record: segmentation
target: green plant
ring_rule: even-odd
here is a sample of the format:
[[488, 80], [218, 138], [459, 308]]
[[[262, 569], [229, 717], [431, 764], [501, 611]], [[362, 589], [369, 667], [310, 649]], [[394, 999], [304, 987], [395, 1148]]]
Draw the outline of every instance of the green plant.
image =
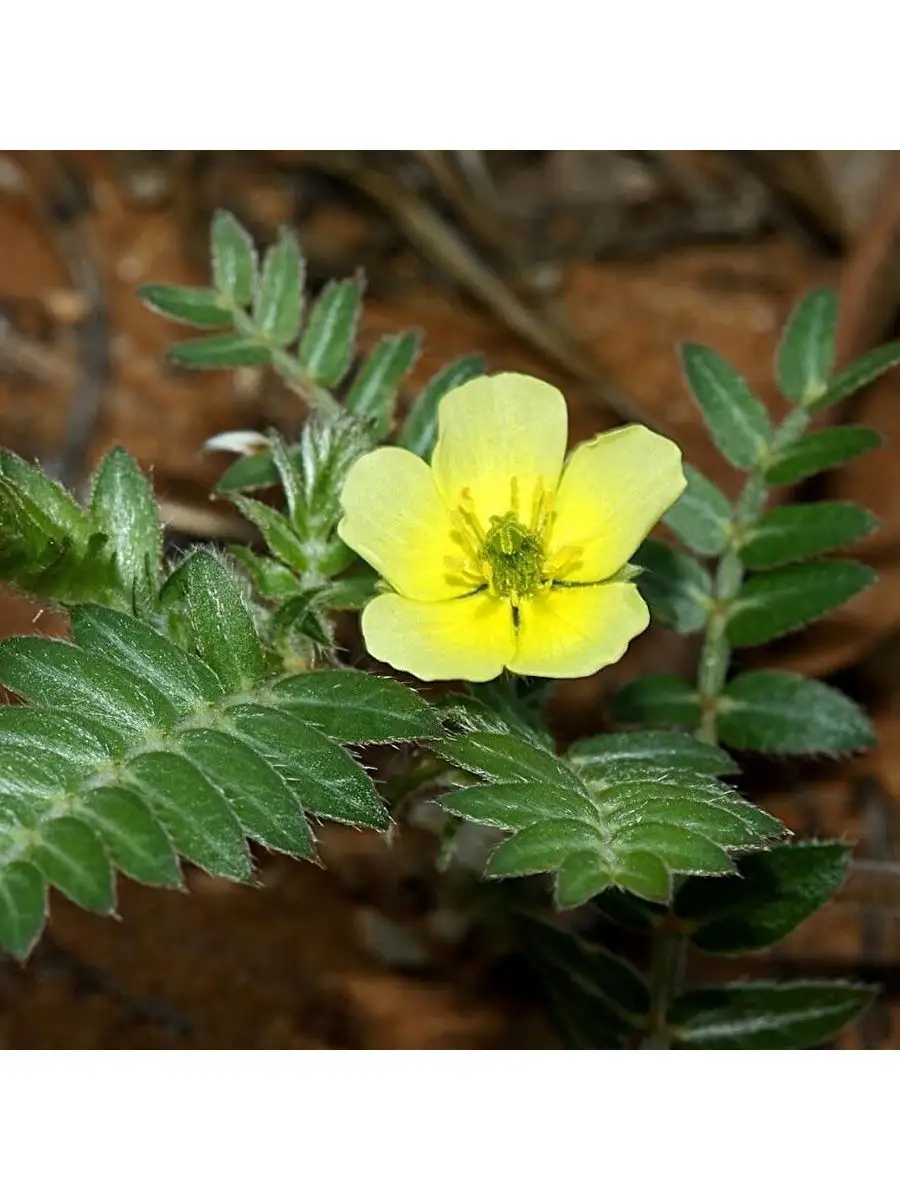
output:
[[[0, 574], [14, 586], [70, 613], [71, 639], [14, 638], [0, 644], [0, 682], [25, 702], [0, 708], [0, 947], [25, 959], [45, 926], [48, 886], [95, 912], [114, 911], [116, 870], [154, 886], [179, 887], [181, 858], [229, 880], [252, 876], [249, 842], [315, 860], [315, 823], [326, 819], [384, 831], [417, 794], [436, 796], [447, 817], [439, 855], [448, 862], [462, 822], [485, 827], [488, 878], [510, 880], [498, 890], [506, 929], [530, 958], [569, 1046], [744, 1048], [817, 1045], [863, 1009], [872, 991], [855, 983], [739, 983], [684, 992], [681, 981], [686, 946], [717, 955], [761, 950], [787, 934], [838, 890], [851, 852], [843, 843], [792, 843], [780, 823], [725, 782], [739, 772], [727, 749], [781, 755], [843, 754], [872, 744], [872, 726], [852, 700], [824, 684], [780, 671], [731, 671], [732, 649], [764, 644], [819, 617], [874, 582], [872, 571], [847, 559], [822, 557], [870, 531], [874, 519], [855, 505], [822, 503], [766, 507], [770, 487], [814, 475], [878, 445], [877, 434], [856, 426], [806, 433], [809, 418], [900, 361], [896, 342], [833, 374], [836, 298], [829, 289], [813, 293], [798, 305], [782, 340], [776, 375], [792, 410], [778, 429], [740, 377], [711, 350], [691, 345], [683, 350], [686, 380], [721, 453], [748, 477], [736, 505], [696, 470], [665, 522], [684, 549], [651, 539], [636, 556], [640, 587], [656, 620], [703, 639], [696, 682], [665, 676], [638, 679], [616, 696], [614, 716], [628, 730], [598, 735], [557, 753], [543, 717], [547, 686], [507, 676], [429, 702], [404, 683], [342, 665], [334, 614], [363, 608], [381, 585], [338, 535], [341, 487], [352, 463], [387, 438], [427, 459], [435, 445], [440, 398], [484, 370], [476, 356], [448, 365], [426, 385], [398, 426], [396, 398], [415, 357], [418, 338], [410, 332], [383, 338], [352, 373], [362, 289], [359, 280], [330, 283], [310, 305], [303, 292], [303, 258], [287, 230], [259, 263], [251, 238], [232, 217], [220, 212], [212, 225], [212, 288], [146, 287], [143, 299], [164, 316], [210, 333], [174, 345], [170, 360], [198, 370], [268, 364], [311, 409], [296, 441], [276, 433], [226, 442], [244, 449], [217, 486], [258, 529], [267, 553], [239, 546], [166, 560], [151, 487], [127, 453], [115, 449], [100, 463], [84, 508], [37, 468], [4, 451], [0, 457]], [[645, 942], [648, 971], [603, 947], [588, 945], [552, 912], [582, 907]], [[356, 756], [356, 747], [405, 742], [415, 749], [411, 768], [390, 772], [379, 793]], [[280, 489], [278, 507], [253, 494]], [[552, 909], [539, 881], [552, 880]]]

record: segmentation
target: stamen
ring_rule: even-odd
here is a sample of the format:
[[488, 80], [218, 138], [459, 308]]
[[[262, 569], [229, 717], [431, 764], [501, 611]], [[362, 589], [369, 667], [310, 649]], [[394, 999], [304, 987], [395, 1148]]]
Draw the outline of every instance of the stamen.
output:
[[491, 529], [481, 545], [480, 566], [495, 595], [509, 598], [515, 605], [520, 598], [534, 595], [544, 583], [544, 552], [540, 540], [520, 522], [515, 512], [510, 511], [502, 516], [491, 516]]
[[535, 486], [532, 499], [531, 526], [536, 532], [540, 532], [540, 527], [541, 515], [544, 502], [544, 491], [542, 482], [539, 478]]
[[556, 515], [554, 510], [555, 494], [553, 490], [545, 489], [541, 480], [537, 480], [532, 501], [531, 527], [539, 538], [544, 542], [545, 546]]
[[480, 525], [473, 513], [468, 513], [460, 509], [451, 514], [451, 522], [453, 527], [452, 538], [466, 553], [471, 558], [477, 560], [483, 540], [483, 536]]
[[479, 538], [483, 540], [485, 536], [485, 532], [476, 512], [470, 489], [466, 487], [461, 490], [458, 511], [468, 523]]
[[548, 573], [554, 580], [558, 580], [582, 565], [583, 557], [582, 547], [576, 546], [568, 546], [559, 550], [553, 555], [548, 564]]
[[448, 555], [444, 557], [443, 562], [445, 569], [444, 581], [450, 586], [470, 590], [484, 583], [481, 571], [473, 568], [470, 558], [457, 557]]
[[451, 539], [461, 549], [462, 557], [448, 556], [444, 559], [447, 582], [454, 586], [476, 587], [485, 584], [494, 595], [508, 599], [513, 606], [547, 588], [582, 564], [582, 549], [577, 546], [564, 547], [548, 558], [547, 549], [556, 518], [554, 490], [545, 488], [541, 479], [536, 482], [532, 493], [528, 524], [520, 518], [521, 488], [518, 476], [510, 476], [510, 508], [505, 514], [490, 516], [489, 528], [485, 532], [468, 486], [460, 490], [458, 507], [451, 515], [452, 528]]

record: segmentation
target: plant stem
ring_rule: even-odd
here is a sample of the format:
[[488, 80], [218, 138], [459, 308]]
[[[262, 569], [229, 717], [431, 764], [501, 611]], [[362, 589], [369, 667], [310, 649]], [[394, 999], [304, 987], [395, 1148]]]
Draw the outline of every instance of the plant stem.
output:
[[430, 755], [426, 755], [406, 771], [392, 777], [382, 785], [382, 794], [392, 812], [396, 813], [396, 807], [421, 785], [434, 779], [451, 769], [446, 763]]
[[712, 744], [716, 743], [716, 706], [726, 678], [730, 660], [730, 646], [726, 634], [730, 602], [737, 595], [743, 581], [743, 569], [739, 555], [733, 547], [729, 547], [720, 561], [715, 582], [712, 611], [707, 626], [698, 669], [698, 688], [702, 715], [696, 735], [699, 740]]
[[[719, 561], [714, 584], [710, 612], [698, 666], [698, 691], [701, 709], [701, 718], [695, 735], [700, 742], [717, 745], [717, 712], [730, 665], [731, 648], [727, 635], [727, 627], [733, 604], [742, 587], [745, 573], [740, 553], [746, 535], [759, 519], [768, 498], [765, 471], [776, 454], [797, 440], [808, 424], [809, 416], [804, 408], [793, 409], [774, 433], [769, 447], [751, 473], [736, 503], [728, 543]], [[649, 1031], [640, 1048], [669, 1048], [670, 1041], [667, 1029], [667, 1011], [670, 1001], [680, 990], [685, 968], [687, 938], [663, 920], [656, 932], [650, 972], [651, 1011]]]
[[272, 362], [274, 367], [288, 385], [313, 407], [331, 416], [335, 416], [341, 411], [340, 406], [330, 392], [316, 384], [310, 377], [298, 359], [281, 350], [272, 350]]
[[667, 1027], [667, 1017], [669, 1002], [680, 990], [685, 964], [685, 936], [675, 929], [667, 928], [665, 920], [656, 934], [650, 971], [651, 1008], [647, 1033], [640, 1045], [639, 1049], [671, 1049], [671, 1040]]
[[340, 406], [330, 392], [316, 384], [298, 359], [284, 350], [273, 346], [260, 331], [249, 315], [240, 309], [232, 308], [234, 328], [270, 351], [272, 365], [288, 386], [311, 406], [320, 410], [329, 415], [334, 416], [340, 412]]

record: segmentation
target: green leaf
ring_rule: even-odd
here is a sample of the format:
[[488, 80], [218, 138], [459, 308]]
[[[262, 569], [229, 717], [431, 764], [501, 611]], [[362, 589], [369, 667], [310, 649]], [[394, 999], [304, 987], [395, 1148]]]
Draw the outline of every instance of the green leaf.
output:
[[292, 454], [291, 449], [277, 431], [272, 430], [269, 434], [273, 458], [286, 502], [289, 520], [294, 528], [301, 528], [306, 505], [305, 492], [305, 483], [301, 463], [296, 454]]
[[340, 574], [357, 561], [354, 553], [348, 545], [338, 536], [331, 536], [317, 556], [317, 565], [320, 572], [327, 576]]
[[144, 623], [128, 615], [95, 605], [82, 605], [73, 609], [71, 617], [73, 637], [77, 645], [86, 650], [93, 650], [132, 672], [139, 679], [145, 679], [166, 696], [180, 715], [199, 711], [223, 697], [224, 689], [218, 677], [204, 662], [182, 650]]
[[485, 873], [488, 878], [518, 877], [558, 870], [569, 856], [575, 854], [581, 856], [590, 837], [590, 827], [580, 821], [562, 818], [549, 818], [523, 828], [505, 840], [490, 856]]
[[528, 957], [543, 973], [562, 974], [588, 996], [605, 1001], [627, 1019], [642, 1016], [650, 1010], [650, 995], [643, 979], [627, 961], [554, 926], [545, 921], [531, 918], [520, 918], [516, 926]]
[[32, 748], [13, 744], [5, 737], [0, 752], [0, 797], [5, 797], [8, 804], [15, 798], [23, 799], [28, 806], [35, 809], [46, 809], [47, 805], [41, 801], [56, 798], [77, 781], [79, 772], [55, 748], [35, 754]]
[[215, 287], [223, 302], [230, 307], [246, 308], [250, 303], [256, 287], [257, 257], [253, 241], [249, 234], [231, 214], [222, 210], [217, 210], [213, 218], [211, 230], [211, 254]]
[[8, 576], [11, 569], [21, 566], [17, 559], [22, 559], [22, 565], [30, 565], [27, 560], [37, 561], [43, 552], [53, 546], [53, 538], [57, 539], [58, 547], [57, 554], [71, 546], [73, 540], [66, 530], [60, 529], [45, 515], [40, 506], [7, 477], [0, 473], [0, 533], [2, 537], [0, 544], [0, 562]]
[[303, 795], [295, 796], [284, 780], [256, 750], [234, 736], [213, 730], [184, 730], [179, 741], [181, 752], [226, 798], [237, 816], [246, 835], [271, 848], [304, 858], [315, 859], [312, 835], [302, 809]]
[[812, 411], [818, 411], [830, 406], [855, 393], [896, 365], [900, 364], [900, 341], [894, 341], [867, 353], [836, 375], [823, 395], [807, 406]]
[[323, 670], [295, 675], [276, 684], [271, 692], [272, 704], [316, 726], [329, 736], [339, 741], [360, 744], [394, 742], [439, 736], [441, 724], [435, 713], [417, 693], [396, 681], [349, 669]]
[[653, 821], [640, 824], [624, 832], [621, 837], [620, 846], [626, 851], [643, 851], [662, 859], [669, 869], [684, 874], [713, 874], [732, 873], [735, 868], [728, 854], [705, 835], [686, 828], [677, 828]]
[[68, 789], [69, 782], [65, 759], [56, 754], [36, 758], [17, 748], [4, 747], [0, 755], [0, 828], [13, 828], [17, 825], [25, 826], [29, 830], [52, 814], [55, 800]]
[[145, 615], [151, 611], [155, 603], [162, 550], [162, 531], [156, 502], [150, 485], [132, 457], [118, 447], [105, 456], [93, 480], [91, 499], [91, 512], [115, 553], [117, 567], [126, 591], [138, 612]]
[[662, 905], [667, 905], [671, 902], [672, 887], [670, 874], [661, 858], [651, 853], [638, 850], [622, 855], [622, 864], [618, 874], [619, 887], [633, 893], [637, 896]]
[[871, 568], [849, 560], [829, 560], [782, 567], [755, 577], [745, 583], [736, 600], [727, 627], [728, 638], [736, 646], [760, 645], [798, 629], [851, 599], [873, 583], [878, 576]]
[[650, 1003], [646, 985], [628, 962], [530, 914], [515, 914], [514, 928], [517, 941], [534, 970], [539, 984], [547, 999], [550, 1013], [567, 1047], [571, 1049], [620, 1048], [642, 1025]]
[[752, 569], [766, 569], [808, 559], [849, 544], [864, 537], [878, 527], [878, 522], [870, 512], [853, 503], [823, 501], [804, 504], [793, 504], [775, 508], [763, 514], [757, 523], [750, 531], [740, 553], [745, 564]]
[[[71, 619], [78, 645], [37, 638], [0, 642], [0, 675], [13, 690], [37, 704], [0, 707], [0, 945], [24, 955], [37, 935], [44, 915], [32, 867], [78, 903], [105, 911], [112, 903], [111, 864], [145, 883], [178, 887], [177, 855], [216, 875], [241, 881], [251, 874], [246, 836], [287, 853], [313, 858], [315, 853], [304, 810], [363, 826], [385, 829], [390, 819], [363, 768], [333, 740], [277, 703], [295, 704], [340, 735], [367, 738], [436, 737], [442, 729], [427, 705], [397, 682], [328, 671], [310, 687], [305, 675], [295, 690], [288, 679], [250, 681], [262, 651], [256, 640], [249, 654], [240, 647], [243, 621], [218, 602], [220, 562], [199, 551], [167, 595], [165, 618], [190, 645], [199, 641], [218, 672], [132, 615], [94, 605], [75, 606]], [[193, 587], [213, 606], [191, 605]], [[185, 606], [187, 625], [171, 621]]]
[[[461, 818], [496, 828], [511, 830], [560, 817], [583, 826], [579, 831], [580, 842], [573, 848], [580, 851], [592, 837], [592, 824], [597, 814], [596, 806], [585, 793], [542, 783], [481, 784], [460, 788], [441, 796], [440, 803], [445, 810]], [[539, 868], [546, 871], [552, 867]]]
[[812, 1048], [833, 1037], [850, 1021], [860, 1015], [874, 998], [875, 988], [836, 981], [779, 983], [754, 981], [730, 984], [687, 993], [674, 1001], [669, 1012], [669, 1023], [674, 1032], [677, 1049], [766, 1050]]
[[864, 749], [874, 744], [876, 739], [870, 722], [861, 709], [842, 693], [820, 682], [782, 671], [751, 671], [738, 676], [726, 686], [717, 719], [717, 727], [721, 738], [728, 746], [770, 754], [838, 754]]
[[470, 355], [454, 361], [441, 369], [427, 383], [411, 407], [399, 438], [399, 444], [425, 459], [430, 459], [436, 440], [439, 404], [444, 395], [472, 379], [484, 374], [485, 359], [478, 355]]
[[233, 319], [231, 311], [219, 303], [218, 292], [208, 288], [171, 286], [163, 284], [149, 284], [138, 288], [138, 293], [148, 308], [174, 321], [200, 328], [226, 328], [231, 326]]
[[140, 679], [118, 666], [67, 643], [47, 638], [27, 637], [8, 639], [0, 643], [0, 682], [30, 702], [43, 705], [77, 706], [126, 736], [171, 723], [177, 715], [170, 699], [146, 680]]
[[562, 864], [557, 873], [554, 893], [556, 906], [560, 910], [579, 907], [612, 885], [613, 877], [607, 865], [592, 850], [584, 850], [569, 855]]
[[22, 961], [26, 959], [40, 935], [46, 918], [47, 906], [46, 885], [43, 877], [34, 866], [26, 862], [14, 861], [0, 867], [0, 948]]
[[113, 872], [104, 846], [92, 829], [82, 821], [71, 816], [62, 816], [57, 819], [45, 822], [40, 829], [40, 841], [31, 848], [31, 859], [48, 881], [77, 905], [106, 915], [115, 908]]
[[382, 437], [392, 428], [397, 395], [402, 381], [415, 361], [421, 338], [417, 331], [381, 337], [363, 364], [346, 398], [346, 408], [361, 418], [374, 421], [375, 436]]
[[484, 701], [481, 695], [471, 695], [451, 693], [435, 701], [445, 724], [452, 729], [467, 732], [484, 732], [514, 734], [543, 748], [553, 748], [553, 739], [548, 730], [529, 726], [519, 720], [515, 720], [511, 713], [502, 711]]
[[44, 597], [66, 604], [85, 599], [98, 599], [113, 603], [131, 602], [131, 597], [123, 597], [121, 580], [106, 543], [106, 535], [99, 530], [91, 517], [80, 509], [68, 494], [39, 470], [6, 451], [0, 451], [0, 576], [30, 595]]
[[231, 574], [222, 562], [206, 551], [198, 550], [189, 556], [170, 577], [165, 590], [167, 595], [180, 598], [185, 606], [195, 650], [228, 688], [238, 691], [260, 679], [265, 669], [262, 650], [254, 624]]
[[122, 604], [122, 584], [106, 543], [107, 538], [90, 515], [82, 510], [68, 493], [39, 469], [7, 451], [0, 450], [0, 575], [27, 593], [67, 603], [83, 599], [100, 599]]
[[301, 573], [309, 567], [309, 559], [303, 542], [284, 515], [264, 503], [236, 493], [232, 498], [232, 502], [247, 519], [257, 526], [271, 552], [286, 565], [296, 571]]
[[[453, 698], [458, 709], [461, 700], [469, 717], [474, 713], [469, 699], [487, 709], [487, 721], [483, 715], [472, 724], [463, 721], [461, 726], [474, 732], [480, 729], [497, 732], [507, 731], [542, 747], [554, 750], [554, 740], [547, 728], [546, 711], [552, 683], [547, 679], [526, 681], [519, 677], [508, 674], [486, 683], [467, 685], [468, 696], [457, 696]], [[497, 725], [497, 717], [502, 724]]]
[[361, 302], [362, 285], [354, 280], [328, 282], [312, 307], [307, 324], [299, 345], [299, 358], [315, 382], [324, 387], [333, 387], [340, 382], [352, 362]]
[[681, 633], [695, 632], [705, 627], [708, 618], [711, 583], [709, 573], [694, 559], [660, 541], [648, 538], [633, 557], [633, 562], [644, 570], [637, 580], [639, 589], [650, 608], [654, 618]]
[[[646, 822], [669, 823], [715, 838], [719, 846], [733, 850], [756, 849], [785, 833], [779, 821], [737, 796], [733, 789], [716, 779], [686, 771], [661, 770], [657, 767], [628, 766], [587, 780], [590, 792], [610, 825], [620, 829], [646, 828]], [[665, 857], [661, 841], [653, 853]]]
[[270, 360], [270, 349], [244, 333], [228, 332], [176, 343], [167, 351], [167, 361], [178, 366], [200, 369], [224, 369], [267, 364]]
[[294, 595], [278, 607], [271, 617], [268, 628], [269, 639], [286, 659], [290, 660], [293, 650], [298, 644], [296, 638], [308, 639], [317, 645], [332, 650], [334, 643], [331, 628], [323, 613], [322, 588], [312, 587]]
[[186, 757], [167, 751], [152, 751], [133, 758], [129, 764], [130, 781], [149, 805], [183, 856], [211, 874], [235, 881], [245, 881], [251, 876], [251, 860], [240, 824], [222, 795]]
[[577, 768], [597, 777], [605, 770], [625, 766], [647, 766], [690, 771], [700, 774], [725, 775], [736, 773], [738, 768], [730, 756], [718, 747], [700, 742], [687, 734], [672, 732], [640, 731], [641, 732], [606, 734], [576, 741], [569, 749], [568, 758]]
[[579, 776], [547, 750], [509, 734], [484, 732], [468, 734], [438, 746], [441, 754], [464, 769], [496, 781], [465, 786], [440, 797], [439, 802], [453, 816], [513, 833], [493, 852], [488, 865], [489, 876], [510, 876], [549, 872], [557, 873], [556, 894], [560, 906], [580, 905], [611, 886], [630, 890], [650, 900], [668, 900], [673, 873], [721, 874], [735, 870], [729, 852], [762, 848], [785, 832], [778, 821], [740, 799], [732, 789], [717, 780], [670, 766], [613, 760], [595, 775], [583, 767]]
[[614, 697], [612, 708], [614, 718], [621, 723], [654, 726], [695, 726], [700, 722], [701, 712], [695, 688], [678, 676], [671, 675], [648, 676], [625, 686]]
[[605, 920], [629, 932], [645, 937], [652, 936], [654, 932], [656, 919], [664, 914], [660, 906], [650, 905], [634, 896], [621, 891], [608, 891], [594, 898], [591, 904], [591, 910]]
[[[315, 412], [303, 427], [299, 450], [299, 462], [304, 485], [304, 504], [302, 526], [304, 535], [315, 541], [324, 542], [330, 538], [341, 515], [340, 495], [347, 473], [355, 460], [372, 447], [371, 433], [359, 419], [351, 414], [342, 414], [334, 419]], [[335, 565], [331, 572], [336, 574], [341, 569]]]
[[826, 429], [805, 435], [779, 453], [765, 473], [766, 480], [773, 484], [791, 484], [838, 466], [879, 447], [883, 440], [878, 432], [868, 427], [846, 425]]
[[357, 611], [365, 607], [376, 594], [379, 581], [377, 573], [366, 567], [345, 575], [329, 584], [323, 594], [323, 602], [327, 608], [342, 611]]
[[825, 287], [812, 291], [802, 298], [791, 315], [782, 337], [777, 358], [776, 373], [779, 386], [784, 396], [797, 402], [808, 404], [825, 393], [834, 365], [836, 332], [838, 319], [838, 295], [832, 287]]
[[258, 591], [267, 598], [282, 600], [296, 596], [301, 592], [301, 582], [291, 570], [271, 557], [256, 555], [246, 547], [234, 544], [228, 547], [229, 553], [239, 564]]
[[504, 783], [527, 782], [544, 783], [551, 787], [560, 787], [583, 791], [579, 777], [568, 765], [549, 750], [510, 734], [495, 732], [471, 732], [455, 738], [443, 740], [436, 747], [441, 757], [473, 774]]
[[566, 1049], [573, 1050], [621, 1050], [632, 1028], [601, 998], [584, 992], [574, 983], [560, 973], [549, 978], [545, 976], [538, 984], [542, 983], [549, 1010], [549, 1015]]
[[31, 500], [48, 523], [47, 528], [58, 531], [58, 536], [67, 535], [75, 541], [84, 541], [91, 528], [85, 515], [68, 492], [36, 466], [29, 464], [10, 451], [0, 449], [0, 475]]
[[261, 489], [277, 485], [279, 481], [279, 475], [272, 453], [261, 451], [238, 459], [228, 467], [216, 484], [216, 492], [223, 493], [234, 491]]
[[283, 347], [289, 345], [299, 334], [302, 314], [304, 266], [296, 236], [289, 230], [283, 228], [275, 245], [269, 249], [264, 259], [261, 278], [253, 306], [253, 320], [268, 346]]
[[740, 876], [723, 879], [688, 879], [678, 893], [675, 904], [677, 916], [694, 924], [692, 942], [711, 953], [736, 954], [760, 950], [779, 942], [826, 903], [840, 889], [850, 861], [851, 847], [841, 842], [809, 842], [787, 844], [746, 856], [740, 862]]
[[703, 415], [713, 440], [723, 455], [733, 466], [747, 470], [753, 468], [764, 453], [773, 435], [771, 423], [765, 408], [738, 373], [713, 350], [693, 343], [682, 345], [682, 363], [689, 387]]
[[113, 757], [122, 756], [127, 742], [120, 732], [80, 713], [62, 712], [55, 709], [42, 709], [19, 705], [0, 705], [0, 747], [14, 747], [25, 751], [36, 757], [54, 753], [62, 754], [70, 765], [79, 770], [90, 773]]
[[229, 709], [233, 732], [252, 746], [302, 798], [304, 808], [309, 812], [354, 826], [383, 829], [389, 825], [389, 817], [365, 772], [345, 751], [318, 731], [287, 713], [264, 708], [257, 705], [240, 705]]
[[90, 823], [103, 842], [114, 865], [125, 874], [145, 885], [178, 888], [181, 884], [181, 874], [177, 858], [165, 831], [137, 793], [121, 786], [104, 786], [91, 790], [89, 804], [85, 810], [85, 820]]
[[685, 463], [684, 470], [687, 481], [687, 489], [664, 517], [664, 522], [686, 546], [699, 554], [711, 556], [720, 554], [728, 543], [732, 518], [732, 505], [720, 489], [693, 467]]

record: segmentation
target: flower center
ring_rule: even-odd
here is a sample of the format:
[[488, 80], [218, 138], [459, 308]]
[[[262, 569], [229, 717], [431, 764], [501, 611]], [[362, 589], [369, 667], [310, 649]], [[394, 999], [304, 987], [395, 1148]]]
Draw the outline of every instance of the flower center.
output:
[[523, 525], [514, 512], [510, 511], [502, 516], [490, 517], [490, 527], [481, 545], [479, 559], [486, 578], [493, 592], [500, 597], [509, 597], [515, 602], [518, 598], [535, 595], [544, 582], [544, 569], [545, 555], [542, 540]]
[[549, 555], [548, 544], [555, 517], [553, 492], [548, 490], [538, 480], [522, 520], [518, 480], [514, 476], [510, 481], [510, 507], [504, 514], [491, 516], [487, 531], [477, 515], [468, 487], [462, 490], [458, 506], [451, 515], [453, 526], [452, 537], [462, 553], [458, 556], [448, 556], [445, 560], [447, 583], [472, 592], [486, 585], [494, 595], [508, 599], [515, 607], [520, 600], [556, 584], [581, 563], [581, 547], [568, 546]]

